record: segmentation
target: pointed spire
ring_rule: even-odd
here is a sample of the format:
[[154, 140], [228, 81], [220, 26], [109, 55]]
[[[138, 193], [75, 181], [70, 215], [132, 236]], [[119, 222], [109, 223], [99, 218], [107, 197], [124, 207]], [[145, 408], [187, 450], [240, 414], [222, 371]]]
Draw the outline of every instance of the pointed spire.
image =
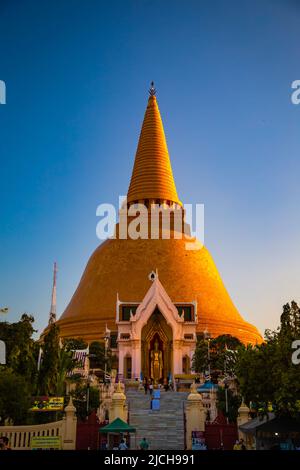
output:
[[56, 322], [56, 286], [57, 268], [57, 264], [58, 263], [54, 262], [53, 281], [52, 293], [51, 300], [51, 305], [49, 317], [49, 325], [50, 325]]
[[137, 149], [133, 171], [127, 197], [127, 202], [132, 203], [136, 201], [151, 200], [168, 201], [180, 204], [173, 176], [170, 160], [162, 122], [155, 94], [157, 93], [153, 81], [150, 86], [148, 103], [144, 118]]

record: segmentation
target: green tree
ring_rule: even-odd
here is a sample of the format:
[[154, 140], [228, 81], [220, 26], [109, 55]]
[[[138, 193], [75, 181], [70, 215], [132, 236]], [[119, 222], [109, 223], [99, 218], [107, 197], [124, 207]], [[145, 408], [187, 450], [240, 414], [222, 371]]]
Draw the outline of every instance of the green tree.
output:
[[233, 373], [235, 361], [236, 361], [236, 351], [241, 346], [241, 342], [236, 338], [230, 335], [221, 335], [218, 337], [210, 340], [205, 338], [203, 336], [198, 340], [192, 362], [192, 368], [195, 372], [199, 373], [207, 371], [210, 365], [211, 372], [215, 371], [219, 374], [225, 374]]
[[63, 344], [66, 350], [69, 351], [79, 350], [86, 349], [88, 345], [87, 344], [83, 339], [78, 338], [69, 338], [63, 340]]
[[48, 395], [52, 396], [64, 394], [67, 374], [70, 371], [76, 366], [76, 362], [73, 358], [73, 352], [70, 350], [60, 342], [59, 333], [59, 327], [55, 324], [53, 324], [43, 339], [42, 350], [42, 359], [40, 369], [38, 375], [38, 394], [43, 395]]
[[63, 348], [60, 348], [59, 352], [58, 367], [58, 374], [57, 379], [56, 390], [55, 394], [59, 396], [60, 396], [64, 395], [66, 386], [66, 381], [67, 373], [73, 370], [73, 369], [76, 365], [76, 361], [73, 359], [73, 355], [71, 351], [68, 351]]
[[97, 387], [90, 386], [86, 383], [79, 382], [76, 386], [75, 390], [71, 392], [73, 399], [74, 406], [76, 407], [76, 414], [79, 419], [84, 420], [90, 415], [92, 411], [96, 411], [100, 404], [99, 391]]
[[[230, 423], [236, 422], [238, 415], [238, 409], [241, 403], [241, 399], [239, 395], [233, 394], [231, 390], [225, 385], [225, 387], [220, 387], [217, 392], [217, 407], [219, 411], [221, 411]], [[226, 392], [227, 394], [227, 406], [228, 412], [226, 409]]]
[[39, 384], [38, 393], [40, 395], [55, 395], [57, 386], [59, 370], [59, 352], [60, 348], [59, 341], [59, 328], [54, 324], [50, 326], [49, 330], [43, 339], [42, 348], [42, 358], [39, 372], [38, 377], [38, 386]]
[[89, 350], [90, 358], [90, 368], [93, 369], [98, 369], [105, 370], [105, 363], [107, 368], [107, 372], [111, 371], [112, 364], [113, 358], [112, 353], [110, 348], [107, 348], [106, 355], [105, 353], [105, 346], [104, 344], [97, 341], [95, 341], [90, 344]]
[[211, 350], [210, 354], [211, 360], [211, 366], [212, 370], [218, 371], [224, 375], [233, 374], [234, 370], [234, 366], [236, 361], [237, 353], [238, 348], [242, 346], [242, 344], [239, 339], [228, 334], [224, 334], [217, 337], [212, 340], [210, 344]]
[[273, 379], [272, 375], [273, 371], [272, 364], [273, 360], [269, 353], [271, 348], [265, 345], [259, 346], [253, 346], [249, 345], [246, 347], [240, 348], [235, 368], [235, 372], [239, 383], [239, 389], [247, 404], [251, 401], [256, 403], [263, 402], [267, 405], [268, 400], [274, 400], [274, 392]]
[[32, 387], [34, 387], [36, 376], [36, 368], [38, 353], [38, 346], [32, 337], [35, 331], [33, 327], [34, 319], [31, 315], [24, 313], [19, 321], [14, 323], [0, 322], [0, 338], [5, 341], [7, 350], [6, 353], [6, 360], [7, 366], [11, 368], [15, 373], [20, 375], [25, 378]]
[[209, 362], [209, 357], [208, 350], [209, 346], [208, 339], [207, 341], [204, 337], [200, 337], [197, 342], [195, 351], [192, 360], [192, 370], [196, 372], [197, 373], [204, 373], [208, 370]]
[[265, 342], [257, 346], [251, 346], [240, 348], [235, 367], [235, 371], [239, 384], [240, 392], [247, 403], [254, 402], [261, 413], [266, 413], [268, 409], [268, 402], [271, 402], [277, 415], [291, 416], [300, 419], [300, 405], [299, 401], [300, 393], [300, 379], [299, 366], [293, 364], [291, 359], [292, 353], [291, 345], [294, 340], [300, 338], [299, 315], [299, 309], [295, 301], [290, 304], [284, 305], [279, 328], [276, 332], [267, 330], [265, 334]]
[[14, 425], [24, 424], [26, 421], [27, 414], [31, 404], [31, 394], [30, 385], [26, 379], [13, 371], [12, 369], [2, 367], [0, 370], [0, 425], [4, 425], [6, 420], [11, 420]]

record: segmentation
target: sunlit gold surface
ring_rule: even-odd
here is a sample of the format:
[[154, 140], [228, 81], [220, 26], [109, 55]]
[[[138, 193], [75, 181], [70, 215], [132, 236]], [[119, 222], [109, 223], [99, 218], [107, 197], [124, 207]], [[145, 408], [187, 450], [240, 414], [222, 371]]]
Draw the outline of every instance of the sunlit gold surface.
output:
[[186, 302], [197, 301], [198, 319], [197, 331], [201, 332], [206, 329], [214, 336], [227, 333], [236, 336], [246, 343], [252, 343], [261, 342], [261, 336], [255, 327], [244, 321], [233, 304], [225, 288], [211, 256], [206, 248], [196, 251], [186, 250], [185, 241], [172, 239], [168, 240], [116, 240], [107, 241], [98, 247], [89, 260], [79, 285], [70, 303], [59, 321], [63, 336], [81, 336], [90, 339], [98, 338], [104, 332], [106, 321], [110, 330], [116, 330], [115, 324], [117, 292], [121, 301], [130, 302], [141, 302], [151, 284], [148, 278], [148, 274], [157, 268], [160, 280], [173, 302]]

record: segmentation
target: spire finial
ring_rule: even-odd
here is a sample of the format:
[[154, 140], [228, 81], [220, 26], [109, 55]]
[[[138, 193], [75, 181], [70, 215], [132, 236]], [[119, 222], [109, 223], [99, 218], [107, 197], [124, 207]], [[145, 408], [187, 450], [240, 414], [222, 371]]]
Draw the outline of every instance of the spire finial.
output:
[[147, 101], [146, 109], [136, 153], [134, 166], [127, 196], [127, 203], [131, 205], [136, 201], [147, 200], [153, 200], [161, 202], [165, 201], [170, 201], [181, 206], [177, 193], [172, 171], [169, 155], [162, 122], [157, 101], [154, 93], [156, 92], [153, 81], [149, 90], [150, 95]]
[[156, 90], [154, 86], [154, 81], [152, 81], [151, 84], [149, 91], [150, 96], [155, 96], [156, 94]]

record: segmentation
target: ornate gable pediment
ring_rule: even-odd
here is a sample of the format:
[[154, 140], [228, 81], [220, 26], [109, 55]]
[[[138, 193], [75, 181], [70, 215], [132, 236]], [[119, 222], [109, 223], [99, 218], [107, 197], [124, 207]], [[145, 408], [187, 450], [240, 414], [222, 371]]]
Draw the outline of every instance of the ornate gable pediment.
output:
[[184, 319], [179, 316], [177, 308], [175, 307], [163, 286], [157, 277], [156, 277], [141, 303], [137, 309], [136, 314], [131, 316], [130, 320], [135, 327], [134, 329], [141, 331], [142, 327], [145, 325], [156, 308], [158, 308], [168, 324], [172, 327], [173, 333], [177, 332], [182, 326]]

